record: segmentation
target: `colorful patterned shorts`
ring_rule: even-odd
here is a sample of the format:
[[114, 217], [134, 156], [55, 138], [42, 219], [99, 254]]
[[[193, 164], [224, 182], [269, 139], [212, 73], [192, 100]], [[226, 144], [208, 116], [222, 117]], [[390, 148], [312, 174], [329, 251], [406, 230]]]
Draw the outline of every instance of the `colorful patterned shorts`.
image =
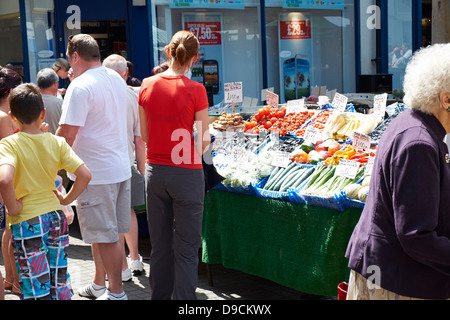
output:
[[50, 300], [70, 300], [73, 294], [71, 286], [70, 278], [67, 267], [67, 256], [66, 249], [69, 244], [69, 240], [68, 227], [64, 213], [58, 210], [31, 219], [18, 224], [12, 225], [12, 241], [17, 269], [19, 274], [22, 293], [21, 299]]

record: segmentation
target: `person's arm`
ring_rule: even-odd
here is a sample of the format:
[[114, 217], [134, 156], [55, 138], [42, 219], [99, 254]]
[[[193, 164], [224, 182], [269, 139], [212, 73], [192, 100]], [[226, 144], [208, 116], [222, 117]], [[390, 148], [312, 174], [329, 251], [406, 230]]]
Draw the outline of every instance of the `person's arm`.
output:
[[140, 136], [135, 136], [134, 142], [135, 146], [135, 154], [137, 165], [137, 170], [143, 175], [145, 175], [145, 170], [146, 152], [146, 148], [145, 143]]
[[16, 198], [15, 191], [13, 183], [13, 180], [15, 169], [12, 165], [5, 164], [0, 166], [0, 192], [2, 195], [3, 200], [7, 210], [7, 213], [11, 216], [15, 216], [21, 212], [22, 208], [22, 199], [17, 200]]
[[65, 124], [61, 124], [63, 125], [60, 125], [55, 134], [56, 136], [60, 136], [65, 138], [66, 142], [71, 146], [72, 146], [77, 134], [80, 127], [78, 126], [74, 126]]
[[71, 188], [67, 194], [63, 195], [59, 192], [55, 190], [55, 194], [56, 194], [59, 200], [61, 205], [70, 205], [73, 201], [77, 199], [80, 194], [84, 191], [91, 179], [91, 172], [85, 164], [81, 164], [78, 168], [74, 173], [76, 179], [73, 184]]
[[202, 110], [195, 113], [195, 119], [197, 130], [197, 149], [200, 155], [203, 155], [207, 150], [211, 142], [211, 138], [209, 132], [209, 118], [208, 107]]
[[139, 114], [140, 128], [141, 138], [146, 144], [148, 141], [148, 127], [147, 120], [144, 108], [141, 106], [139, 106]]

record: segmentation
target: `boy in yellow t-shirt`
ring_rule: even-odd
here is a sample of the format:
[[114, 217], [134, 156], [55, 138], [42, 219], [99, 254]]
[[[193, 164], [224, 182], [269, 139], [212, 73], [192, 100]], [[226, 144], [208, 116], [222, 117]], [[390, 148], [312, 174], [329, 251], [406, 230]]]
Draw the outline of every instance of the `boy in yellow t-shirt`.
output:
[[[89, 183], [91, 176], [89, 169], [64, 140], [49, 133], [45, 133], [40, 130], [46, 112], [43, 103], [39, 88], [33, 84], [22, 84], [12, 91], [9, 98], [12, 118], [21, 131], [0, 141], [0, 192], [3, 198], [8, 216], [8, 223], [11, 227], [13, 247], [20, 279], [22, 299], [53, 299], [62, 300], [71, 298], [72, 292], [67, 266], [67, 255], [65, 250], [69, 242], [68, 228], [66, 218], [60, 205], [68, 205], [77, 198]], [[77, 177], [71, 190], [64, 196], [55, 190], [55, 179], [59, 169], [64, 169]]]

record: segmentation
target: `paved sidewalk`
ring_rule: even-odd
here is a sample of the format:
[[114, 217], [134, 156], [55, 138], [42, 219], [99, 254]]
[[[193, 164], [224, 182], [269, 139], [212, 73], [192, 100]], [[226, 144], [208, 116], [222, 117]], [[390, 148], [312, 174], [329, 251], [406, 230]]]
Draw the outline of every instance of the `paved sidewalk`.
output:
[[[199, 268], [197, 295], [198, 300], [292, 300], [329, 299], [329, 297], [321, 297], [308, 295], [286, 287], [277, 284], [269, 280], [243, 273], [239, 271], [227, 269], [219, 265], [212, 266], [214, 283], [214, 286], [209, 286], [205, 263], [200, 263]], [[75, 221], [70, 227], [70, 245], [68, 249], [69, 267], [73, 287], [75, 292], [78, 287], [88, 284], [93, 279], [94, 267], [90, 246], [83, 242], [79, 233], [78, 226]], [[140, 253], [143, 258], [145, 272], [137, 277], [133, 276], [131, 281], [124, 283], [124, 289], [127, 294], [129, 300], [150, 300], [151, 292], [149, 281], [149, 266], [150, 244], [149, 238], [140, 236], [139, 241]], [[19, 300], [19, 298], [7, 291], [5, 295], [5, 300]], [[4, 270], [3, 257], [0, 258], [0, 269], [4, 278]], [[79, 296], [75, 293], [73, 300], [91, 300]]]

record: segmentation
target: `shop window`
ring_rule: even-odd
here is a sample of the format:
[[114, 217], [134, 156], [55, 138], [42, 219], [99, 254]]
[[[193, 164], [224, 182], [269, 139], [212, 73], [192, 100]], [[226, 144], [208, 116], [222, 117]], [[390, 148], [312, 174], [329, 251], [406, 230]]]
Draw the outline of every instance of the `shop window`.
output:
[[353, 92], [355, 56], [354, 45], [354, 9], [352, 1], [340, 1], [341, 9], [335, 9], [315, 4], [310, 5], [318, 9], [300, 8], [302, 1], [283, 1], [271, 0], [266, 3], [266, 22], [268, 66], [268, 87], [273, 87], [275, 92], [280, 95], [280, 102], [304, 98], [308, 98], [312, 93], [314, 87], [325, 87], [329, 90], [337, 90], [337, 92]]
[[11, 0], [9, 1], [2, 1], [0, 5], [0, 44], [1, 42], [0, 51], [0, 66], [5, 67], [9, 67], [15, 70], [23, 76], [23, 58], [21, 36], [21, 22], [19, 10], [19, 0]]
[[204, 8], [171, 8], [168, 2], [161, 4], [153, 4], [156, 15], [153, 29], [155, 65], [167, 60], [163, 49], [170, 41], [173, 34], [180, 30], [189, 30], [196, 34], [200, 43], [200, 62], [192, 69], [192, 79], [205, 84], [210, 97], [210, 105], [220, 104], [224, 99], [224, 84], [231, 82], [242, 82], [243, 96], [259, 100], [261, 94], [262, 84], [261, 42], [258, 9], [256, 4], [236, 9]]
[[27, 38], [29, 73], [30, 77], [29, 82], [36, 82], [36, 78], [37, 74], [41, 69], [52, 66], [55, 61], [55, 47], [54, 38], [53, 1], [46, 0], [36, 1], [25, 0], [25, 17], [27, 30], [26, 31]]
[[388, 1], [388, 35], [389, 61], [389, 71], [392, 75], [392, 84], [393, 90], [403, 88], [403, 82], [406, 66], [410, 60], [413, 53], [412, 48], [412, 0], [399, 0], [397, 1]]

